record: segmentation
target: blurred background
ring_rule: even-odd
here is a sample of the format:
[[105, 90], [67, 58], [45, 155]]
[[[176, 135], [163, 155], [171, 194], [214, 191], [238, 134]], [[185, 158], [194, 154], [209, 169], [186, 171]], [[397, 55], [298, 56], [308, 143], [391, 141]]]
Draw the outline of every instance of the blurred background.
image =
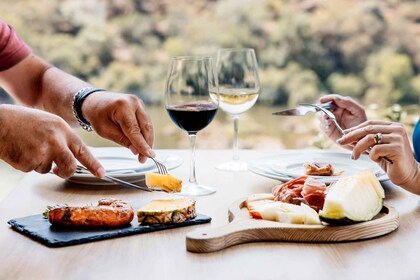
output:
[[[166, 76], [171, 56], [184, 55], [215, 55], [217, 48], [234, 47], [250, 47], [256, 50], [262, 87], [262, 91], [257, 104], [242, 116], [239, 131], [239, 148], [271, 149], [276, 148], [330, 148], [337, 147], [320, 133], [318, 121], [313, 115], [302, 117], [272, 117], [271, 112], [303, 102], [316, 102], [320, 96], [329, 93], [336, 93], [354, 98], [366, 106], [369, 117], [402, 122], [410, 133], [420, 114], [420, 2], [391, 0], [370, 1], [362, 0], [287, 0], [77, 0], [15, 0], [0, 2], [0, 17], [14, 27], [35, 52], [56, 66], [99, 87], [119, 92], [129, 92], [137, 95], [145, 101], [155, 126], [155, 148], [188, 148], [187, 136], [171, 122], [162, 104]], [[202, 149], [231, 148], [233, 125], [229, 115], [219, 111], [216, 119], [198, 135], [197, 147]], [[114, 145], [109, 142], [79, 130], [80, 134], [90, 146]], [[0, 97], [2, 103], [14, 102], [1, 90]]]

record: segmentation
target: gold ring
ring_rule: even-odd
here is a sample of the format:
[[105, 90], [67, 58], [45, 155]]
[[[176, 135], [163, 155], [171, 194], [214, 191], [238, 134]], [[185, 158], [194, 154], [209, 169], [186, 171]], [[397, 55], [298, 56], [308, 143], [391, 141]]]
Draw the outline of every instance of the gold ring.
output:
[[383, 139], [382, 133], [377, 133], [374, 135], [374, 139], [375, 145], [380, 144], [382, 144], [382, 137]]

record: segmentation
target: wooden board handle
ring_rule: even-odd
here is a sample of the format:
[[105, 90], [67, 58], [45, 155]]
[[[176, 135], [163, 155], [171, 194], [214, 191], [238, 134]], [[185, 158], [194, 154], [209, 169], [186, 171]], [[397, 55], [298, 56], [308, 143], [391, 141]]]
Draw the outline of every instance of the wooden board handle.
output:
[[234, 245], [251, 242], [260, 241], [269, 241], [278, 239], [278, 237], [274, 238], [267, 229], [271, 227], [273, 222], [261, 220], [240, 220], [228, 224], [218, 228], [201, 228], [187, 234], [186, 239], [186, 246], [188, 251], [200, 253], [217, 251]]
[[241, 214], [239, 205], [243, 205], [238, 203], [229, 209], [231, 223], [218, 228], [201, 228], [187, 234], [186, 241], [186, 249], [191, 252], [204, 253], [217, 251], [234, 245], [251, 242], [260, 241], [312, 242], [338, 242], [360, 240], [372, 238], [384, 235], [393, 231], [398, 228], [399, 223], [398, 218], [398, 214], [394, 208], [389, 206], [384, 206], [381, 212], [377, 217], [370, 221], [340, 226], [310, 225], [298, 225], [279, 223], [270, 221], [250, 219], [245, 212]]

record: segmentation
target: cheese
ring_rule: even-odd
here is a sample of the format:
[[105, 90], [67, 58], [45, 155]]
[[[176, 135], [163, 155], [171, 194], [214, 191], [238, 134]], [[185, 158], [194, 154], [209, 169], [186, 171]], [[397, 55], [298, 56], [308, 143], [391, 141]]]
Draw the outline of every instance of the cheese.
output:
[[182, 188], [182, 180], [176, 178], [169, 174], [161, 175], [162, 174], [152, 173], [147, 173], [145, 174], [146, 184], [148, 186], [150, 186], [162, 188], [169, 191], [180, 192], [181, 192]]
[[181, 223], [185, 221], [196, 217], [195, 200], [188, 198], [182, 198], [180, 199], [154, 200], [137, 210], [138, 222], [144, 224], [150, 224]]
[[372, 219], [381, 211], [383, 204], [383, 200], [385, 196], [384, 191], [380, 183], [374, 174], [370, 171], [365, 171], [355, 175], [341, 178], [332, 186], [330, 188], [326, 196], [323, 209], [319, 213], [321, 219], [330, 223], [343, 223], [367, 221]]

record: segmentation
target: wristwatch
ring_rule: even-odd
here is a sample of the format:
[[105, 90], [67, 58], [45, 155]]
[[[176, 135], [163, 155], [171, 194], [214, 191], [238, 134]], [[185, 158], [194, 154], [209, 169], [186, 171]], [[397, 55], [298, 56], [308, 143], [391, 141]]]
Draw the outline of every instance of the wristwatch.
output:
[[82, 109], [82, 104], [85, 99], [91, 94], [95, 92], [102, 91], [106, 91], [103, 89], [92, 87], [86, 87], [77, 91], [74, 96], [72, 105], [73, 113], [79, 124], [84, 130], [89, 131], [93, 131], [93, 128], [87, 119], [83, 116]]

